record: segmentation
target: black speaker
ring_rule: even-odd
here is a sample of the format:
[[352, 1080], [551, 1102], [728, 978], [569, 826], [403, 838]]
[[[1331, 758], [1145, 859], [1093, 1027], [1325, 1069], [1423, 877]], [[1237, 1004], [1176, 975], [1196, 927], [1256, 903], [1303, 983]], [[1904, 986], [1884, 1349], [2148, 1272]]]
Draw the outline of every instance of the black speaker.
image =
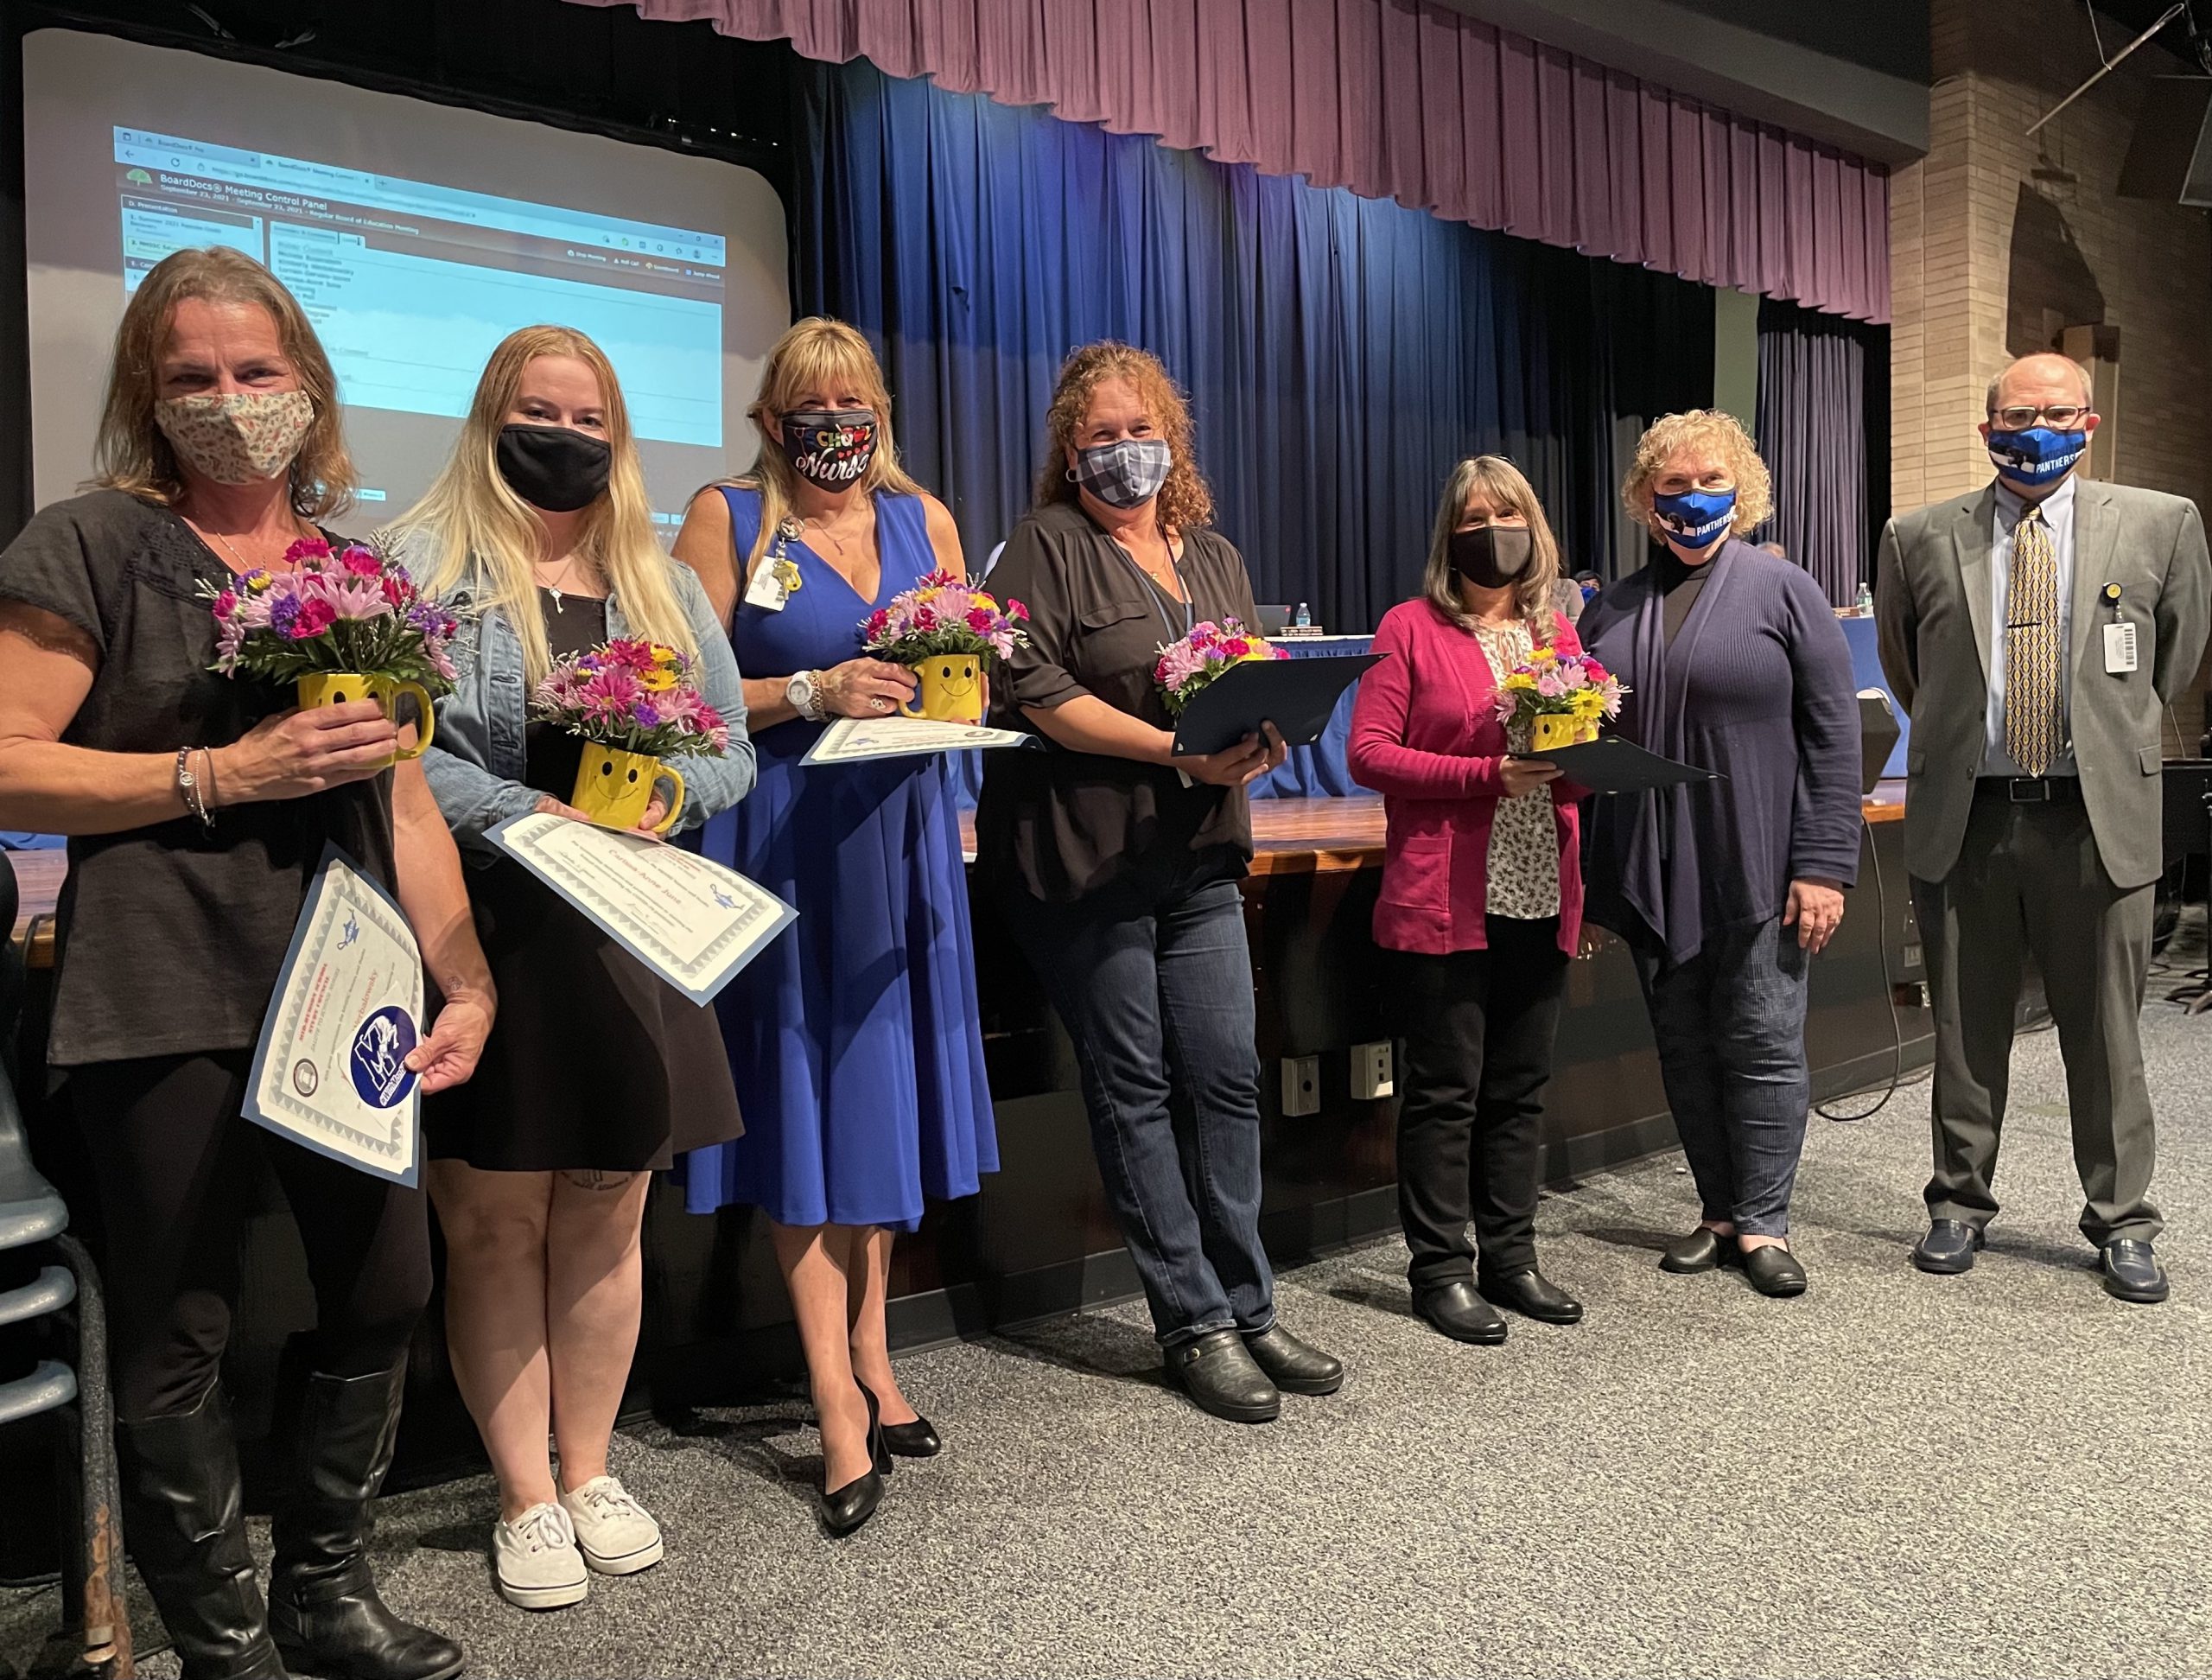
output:
[[2152, 199], [2202, 207], [2212, 206], [2212, 76], [2166, 76], [2152, 80], [2120, 175], [2118, 190], [2121, 196]]

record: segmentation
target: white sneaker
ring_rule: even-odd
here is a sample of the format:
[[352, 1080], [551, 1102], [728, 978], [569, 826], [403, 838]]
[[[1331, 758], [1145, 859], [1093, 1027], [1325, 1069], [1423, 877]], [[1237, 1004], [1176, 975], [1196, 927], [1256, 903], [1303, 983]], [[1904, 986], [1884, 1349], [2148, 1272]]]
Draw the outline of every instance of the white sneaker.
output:
[[613, 1476], [601, 1475], [561, 1496], [561, 1502], [572, 1523], [577, 1546], [589, 1568], [608, 1575], [626, 1575], [648, 1569], [664, 1557], [663, 1539], [656, 1521]]
[[550, 1610], [580, 1602], [588, 1595], [588, 1580], [569, 1513], [559, 1505], [540, 1502], [512, 1521], [501, 1520], [495, 1524], [493, 1547], [497, 1585], [501, 1594], [518, 1607]]

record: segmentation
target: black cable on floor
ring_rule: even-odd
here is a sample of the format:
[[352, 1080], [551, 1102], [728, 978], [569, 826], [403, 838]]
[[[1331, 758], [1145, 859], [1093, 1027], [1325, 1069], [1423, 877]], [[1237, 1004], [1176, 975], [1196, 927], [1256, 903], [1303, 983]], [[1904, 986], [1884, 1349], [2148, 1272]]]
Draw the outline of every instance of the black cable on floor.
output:
[[1880, 930], [1878, 940], [1884, 983], [1884, 993], [1892, 1029], [1893, 1067], [1888, 1083], [1872, 1104], [1856, 1112], [1840, 1112], [1833, 1104], [1815, 1104], [1812, 1111], [1832, 1122], [1851, 1123], [1865, 1120], [1882, 1110], [1906, 1082], [1904, 1078], [1902, 1028], [1888, 958], [1888, 917], [1885, 881], [1871, 825], [1862, 813], [1862, 827], [1867, 838], [1867, 850], [1873, 862]]

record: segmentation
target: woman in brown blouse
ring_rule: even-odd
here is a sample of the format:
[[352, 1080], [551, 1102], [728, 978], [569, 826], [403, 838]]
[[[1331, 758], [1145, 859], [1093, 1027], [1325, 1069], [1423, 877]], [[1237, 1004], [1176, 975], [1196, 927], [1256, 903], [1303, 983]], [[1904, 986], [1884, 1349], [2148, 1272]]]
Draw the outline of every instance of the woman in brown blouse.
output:
[[1206, 526], [1211, 502], [1192, 456], [1189, 410], [1156, 357], [1109, 340], [1079, 348], [1063, 367], [1048, 417], [1050, 450], [1034, 508], [1016, 528], [991, 576], [994, 593], [1029, 606], [1031, 645], [1016, 652], [994, 692], [1000, 722], [1043, 735], [1046, 752], [991, 754], [978, 816], [980, 872], [1001, 892], [1007, 921], [1065, 1021], [1077, 1052], [1100, 1172], [1144, 1286], [1170, 1376], [1202, 1410], [1234, 1421], [1265, 1422], [1278, 1415], [1281, 1393], [1327, 1394], [1342, 1384], [1340, 1362], [1300, 1342], [1275, 1322], [1270, 1268], [1257, 1232], [1262, 1185], [1254, 996], [1238, 886], [1252, 852], [1246, 785], [1281, 762], [1285, 748], [1273, 729], [1210, 757], [1174, 757], [1170, 716], [1153, 675], [1160, 649], [1205, 620], [1256, 620], [1251, 586], [1236, 549]]

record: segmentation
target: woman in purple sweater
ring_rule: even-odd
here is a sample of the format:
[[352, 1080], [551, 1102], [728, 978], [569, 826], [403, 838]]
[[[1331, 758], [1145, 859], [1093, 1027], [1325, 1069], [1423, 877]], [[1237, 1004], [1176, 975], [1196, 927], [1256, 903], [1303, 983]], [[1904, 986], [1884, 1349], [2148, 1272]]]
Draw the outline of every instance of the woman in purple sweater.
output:
[[1789, 1206], [1811, 1098], [1803, 1036], [1809, 961], [1834, 935], [1858, 866], [1860, 826], [1859, 729], [1849, 648], [1822, 590], [1803, 570], [1742, 539], [1771, 513], [1770, 474], [1740, 424], [1726, 413], [1697, 410], [1663, 417], [1643, 435], [1623, 489], [1626, 504], [1662, 544], [1647, 568], [1605, 590], [1580, 621], [1584, 644], [1630, 687], [1618, 733], [1662, 754], [1720, 773], [1724, 780], [1595, 800], [1586, 869], [1588, 919], [1620, 934], [1631, 947], [1650, 1015], [1668, 1098], [1702, 1203], [1701, 1225], [1667, 1250], [1662, 1270], [1683, 1274], [1740, 1263], [1752, 1285], [1770, 1296], [1802, 1294], [1806, 1273], [1789, 1245]]

